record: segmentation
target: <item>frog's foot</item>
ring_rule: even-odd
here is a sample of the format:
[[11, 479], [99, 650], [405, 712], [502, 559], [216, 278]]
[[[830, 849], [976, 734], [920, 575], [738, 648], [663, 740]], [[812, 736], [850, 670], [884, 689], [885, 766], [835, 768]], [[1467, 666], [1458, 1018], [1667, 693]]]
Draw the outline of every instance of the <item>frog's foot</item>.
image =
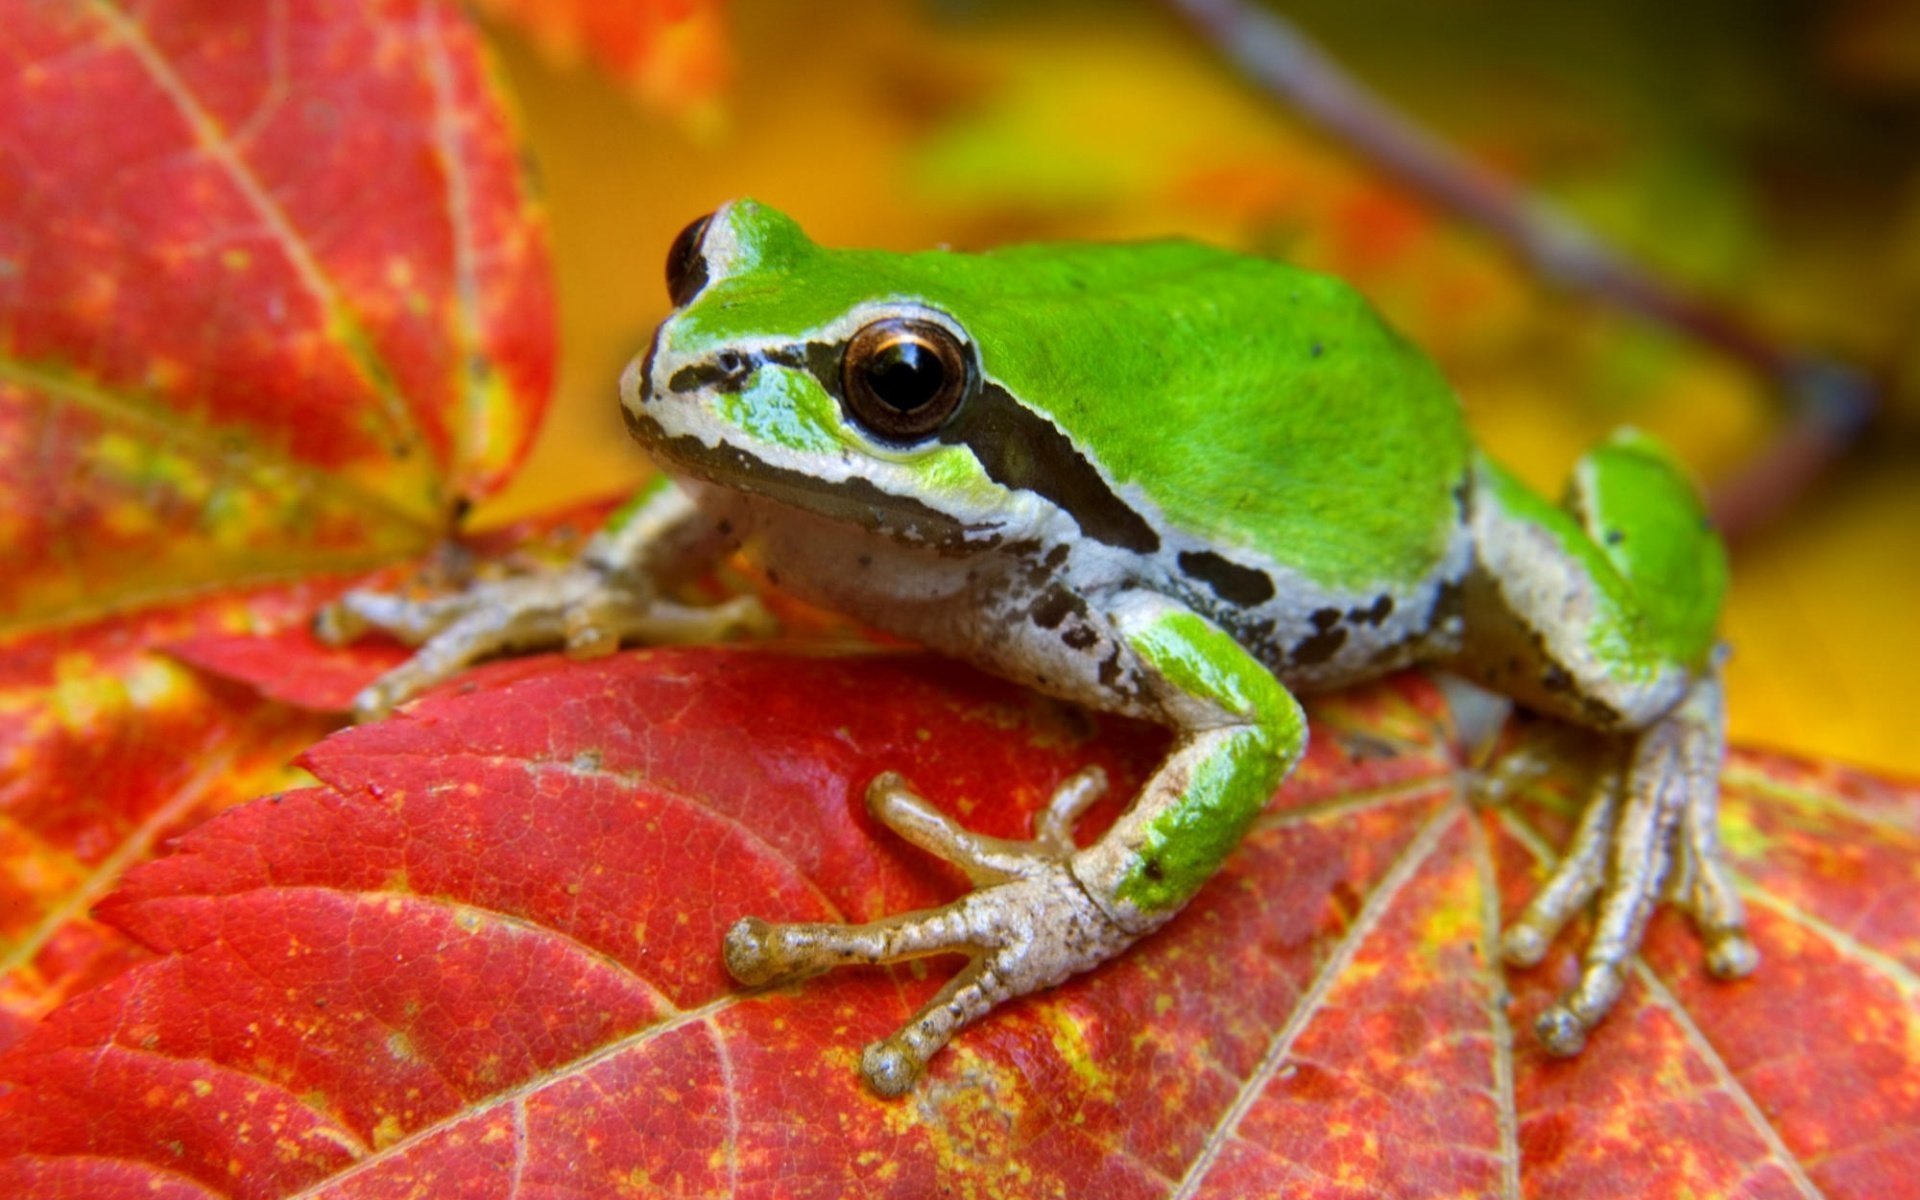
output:
[[505, 652], [564, 647], [570, 656], [585, 658], [613, 652], [623, 641], [700, 642], [767, 628], [771, 622], [755, 598], [744, 597], [706, 608], [670, 602], [584, 559], [560, 569], [474, 582], [459, 592], [422, 598], [372, 590], [352, 590], [315, 616], [315, 633], [328, 643], [343, 644], [375, 629], [419, 648], [417, 653], [361, 691], [354, 699], [355, 720], [376, 719], [429, 687], [447, 680], [478, 659]]
[[1597, 895], [1597, 915], [1578, 984], [1537, 1018], [1534, 1031], [1551, 1053], [1564, 1056], [1578, 1053], [1590, 1032], [1622, 994], [1629, 965], [1656, 905], [1662, 898], [1686, 911], [1704, 941], [1707, 970], [1720, 979], [1742, 978], [1756, 967], [1759, 955], [1746, 934], [1743, 908], [1720, 854], [1717, 837], [1718, 777], [1724, 753], [1724, 723], [1718, 679], [1702, 680], [1678, 709], [1638, 736], [1625, 769], [1602, 785], [1584, 810], [1568, 850], [1548, 880], [1502, 937], [1503, 957], [1515, 966], [1537, 965], [1557, 933], [1573, 915]]
[[868, 787], [867, 804], [875, 817], [914, 844], [962, 868], [976, 885], [975, 892], [939, 908], [895, 915], [862, 925], [775, 924], [751, 917], [738, 921], [725, 936], [724, 955], [729, 972], [746, 985], [795, 979], [849, 963], [884, 963], [943, 953], [965, 953], [972, 960], [898, 1032], [865, 1048], [860, 1071], [877, 1094], [892, 1097], [906, 1092], [931, 1058], [957, 1031], [1006, 1000], [1052, 986], [1124, 950], [1146, 931], [1122, 928], [1097, 904], [1071, 872], [1073, 823], [1107, 788], [1104, 773], [1093, 767], [1066, 781], [1036, 818], [1035, 838], [1030, 843], [992, 838], [968, 832], [913, 793], [898, 774], [883, 774]]

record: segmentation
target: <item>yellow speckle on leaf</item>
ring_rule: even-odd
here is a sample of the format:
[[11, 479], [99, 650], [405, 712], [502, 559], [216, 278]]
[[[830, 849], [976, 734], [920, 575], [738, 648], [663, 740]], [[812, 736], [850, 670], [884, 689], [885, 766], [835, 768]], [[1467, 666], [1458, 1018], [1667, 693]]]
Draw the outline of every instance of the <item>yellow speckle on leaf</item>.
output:
[[389, 1035], [386, 1041], [386, 1046], [389, 1053], [395, 1060], [409, 1060], [416, 1057], [416, 1052], [410, 1037], [405, 1031], [397, 1030]]
[[406, 1131], [395, 1114], [385, 1114], [374, 1127], [372, 1133], [372, 1143], [376, 1149], [383, 1149], [399, 1141], [406, 1135]]
[[1111, 1082], [1097, 1066], [1087, 1036], [1087, 1025], [1069, 1005], [1051, 1004], [1042, 1008], [1052, 1043], [1064, 1062], [1072, 1069], [1076, 1076], [1096, 1094], [1104, 1096], [1111, 1094]]

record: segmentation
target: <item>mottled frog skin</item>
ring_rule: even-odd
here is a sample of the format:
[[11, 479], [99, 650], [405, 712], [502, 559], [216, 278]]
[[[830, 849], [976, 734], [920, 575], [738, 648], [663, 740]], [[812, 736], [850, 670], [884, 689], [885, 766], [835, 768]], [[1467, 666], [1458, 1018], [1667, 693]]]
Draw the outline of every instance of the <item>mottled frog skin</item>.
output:
[[1757, 961], [1715, 839], [1724, 722], [1714, 629], [1726, 581], [1725, 554], [1691, 486], [1655, 441], [1624, 431], [1580, 461], [1563, 505], [1542, 500], [1473, 447], [1453, 393], [1436, 369], [1339, 280], [1189, 242], [1019, 246], [978, 254], [823, 249], [773, 209], [739, 200], [689, 226], [668, 255], [673, 312], [620, 383], [629, 429], [669, 475], [616, 515], [571, 567], [421, 603], [355, 592], [323, 617], [336, 639], [376, 625], [423, 644], [419, 655], [362, 694], [362, 712], [381, 712], [486, 652], [541, 644], [599, 653], [627, 640], [720, 636], [760, 621], [750, 602], [694, 611], [665, 600], [659, 584], [739, 547], [761, 557], [782, 588], [1049, 694], [1170, 726], [1175, 745], [1114, 827], [1086, 848], [1072, 840], [1073, 822], [1106, 785], [1095, 770], [1064, 781], [1026, 843], [984, 839], [956, 825], [891, 773], [873, 781], [868, 804], [900, 836], [965, 868], [976, 890], [947, 906], [854, 926], [739, 921], [723, 946], [730, 971], [752, 985], [838, 966], [961, 951], [970, 963], [904, 1028], [866, 1049], [862, 1073], [884, 1095], [904, 1092], [953, 1033], [1004, 1000], [1049, 986], [1112, 957], [1172, 917], [1218, 868], [1304, 750], [1308, 729], [1294, 696], [1427, 662], [1619, 742], [1619, 769], [1598, 786], [1561, 865], [1502, 939], [1509, 962], [1535, 963], [1570, 916], [1598, 901], [1580, 981], [1537, 1022], [1548, 1048], [1573, 1054], [1615, 1001], [1651, 910], [1664, 898], [1691, 914], [1715, 975], [1745, 975]]

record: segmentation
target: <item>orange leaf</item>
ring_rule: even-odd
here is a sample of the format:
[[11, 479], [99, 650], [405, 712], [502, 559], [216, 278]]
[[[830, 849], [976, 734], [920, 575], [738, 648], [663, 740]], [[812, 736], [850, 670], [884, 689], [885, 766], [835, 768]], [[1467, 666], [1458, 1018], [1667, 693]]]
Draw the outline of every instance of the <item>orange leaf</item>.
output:
[[708, 121], [732, 70], [721, 0], [481, 0], [480, 8], [503, 21], [520, 26], [549, 57], [570, 64], [584, 55], [652, 107], [698, 122]]

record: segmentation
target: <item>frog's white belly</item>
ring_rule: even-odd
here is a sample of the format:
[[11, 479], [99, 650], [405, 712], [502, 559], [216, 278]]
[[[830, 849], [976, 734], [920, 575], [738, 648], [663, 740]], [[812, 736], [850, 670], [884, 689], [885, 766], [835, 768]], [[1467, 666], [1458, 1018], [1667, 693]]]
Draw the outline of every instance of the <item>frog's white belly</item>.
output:
[[806, 600], [1052, 694], [1157, 720], [1162, 716], [1141, 692], [1134, 656], [1117, 638], [1105, 614], [1127, 592], [1152, 591], [1180, 599], [1227, 630], [1291, 687], [1307, 690], [1340, 686], [1446, 652], [1458, 639], [1458, 618], [1449, 609], [1471, 558], [1464, 535], [1438, 570], [1409, 586], [1351, 597], [1282, 575], [1275, 599], [1250, 608], [1226, 605], [1171, 566], [1177, 549], [1145, 557], [1081, 539], [1046, 540], [955, 529], [918, 542], [725, 486], [683, 479], [696, 500], [764, 564], [774, 584]]

